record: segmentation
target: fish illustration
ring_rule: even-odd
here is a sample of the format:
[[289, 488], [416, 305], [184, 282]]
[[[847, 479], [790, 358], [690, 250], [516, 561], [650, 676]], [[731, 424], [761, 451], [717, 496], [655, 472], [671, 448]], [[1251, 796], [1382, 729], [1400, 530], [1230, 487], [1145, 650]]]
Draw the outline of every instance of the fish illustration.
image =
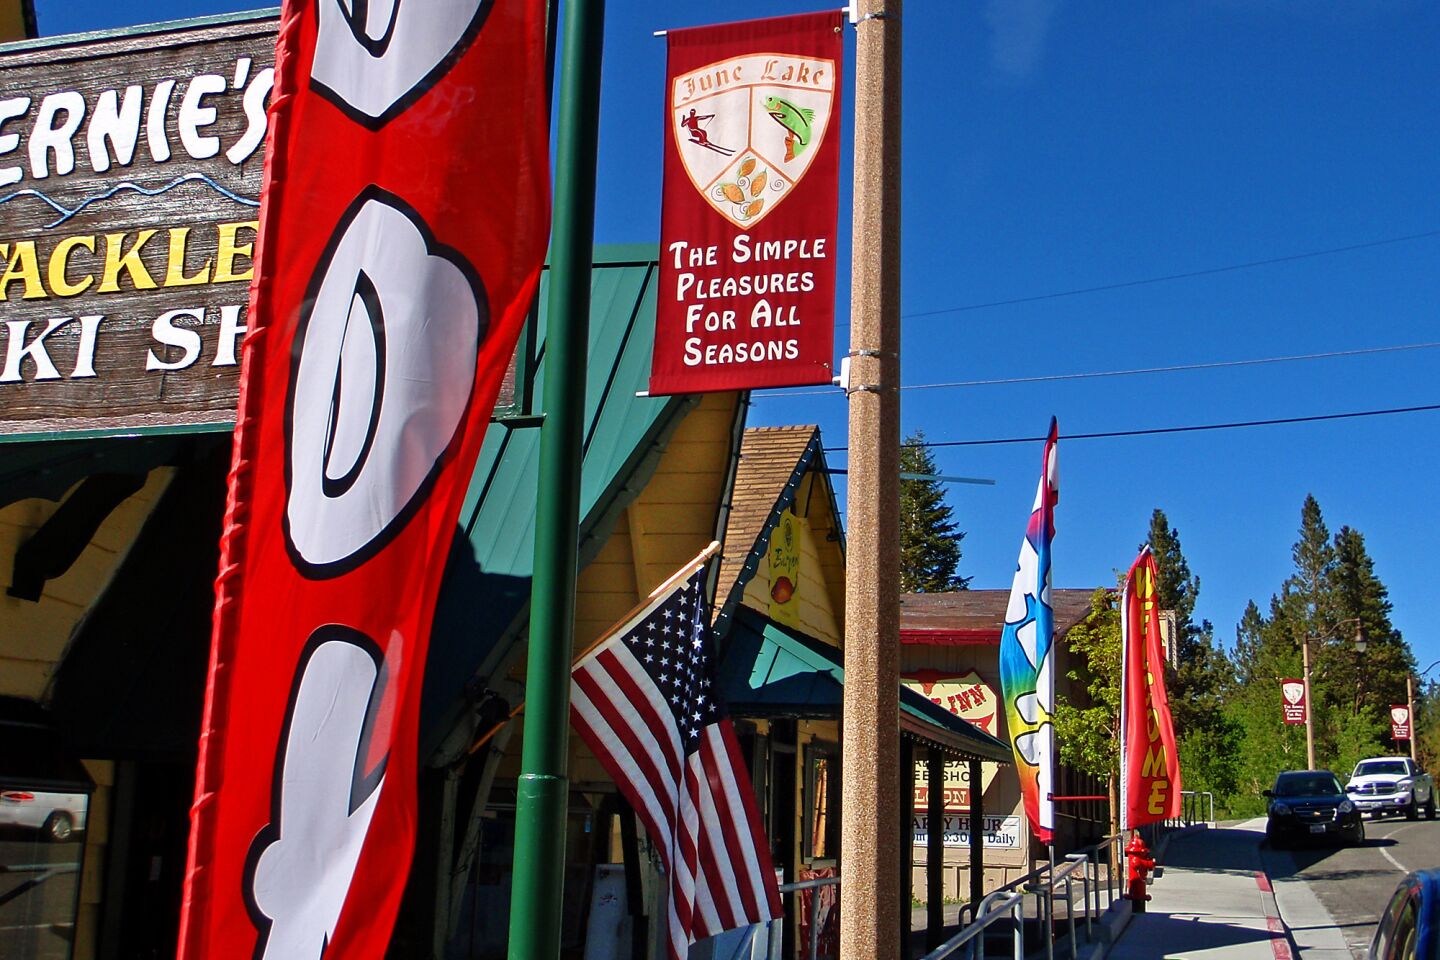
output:
[[800, 107], [785, 99], [772, 96], [765, 99], [765, 110], [778, 123], [788, 131], [785, 139], [786, 151], [785, 160], [790, 161], [804, 151], [811, 141], [813, 132], [814, 110]]

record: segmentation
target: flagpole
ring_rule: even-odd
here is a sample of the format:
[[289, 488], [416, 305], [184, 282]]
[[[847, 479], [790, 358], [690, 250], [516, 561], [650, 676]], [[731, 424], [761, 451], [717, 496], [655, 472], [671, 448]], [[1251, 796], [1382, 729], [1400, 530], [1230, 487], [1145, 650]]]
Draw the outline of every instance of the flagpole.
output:
[[[719, 551], [720, 541], [712, 541], [699, 555], [654, 589], [645, 599], [638, 603], [614, 624], [572, 659], [571, 670], [625, 626], [639, 616], [643, 610], [655, 600], [687, 577]], [[525, 710], [526, 702], [522, 700], [507, 716], [475, 741], [468, 749], [467, 753], [472, 755], [499, 733], [507, 723], [515, 719]]]
[[604, 0], [567, 0], [558, 104], [554, 221], [552, 234], [543, 424], [541, 428], [534, 573], [532, 584], [526, 687], [531, 705], [524, 725], [521, 770], [517, 783], [516, 816], [508, 954], [511, 960], [558, 960], [561, 936], [568, 777], [570, 664], [573, 640], [582, 446], [592, 262]]

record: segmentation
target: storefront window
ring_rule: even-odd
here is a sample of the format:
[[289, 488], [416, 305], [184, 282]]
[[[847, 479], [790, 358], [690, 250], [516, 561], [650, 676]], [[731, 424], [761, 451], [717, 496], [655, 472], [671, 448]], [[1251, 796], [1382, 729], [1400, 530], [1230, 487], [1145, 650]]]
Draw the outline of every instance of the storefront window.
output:
[[[72, 955], [90, 791], [94, 788], [78, 763], [65, 763], [55, 756], [37, 756], [22, 745], [16, 757], [0, 760], [0, 956], [10, 960], [68, 960]], [[7, 736], [13, 731], [0, 726], [0, 736]]]
[[805, 860], [836, 860], [839, 852], [839, 812], [838, 793], [840, 781], [837, 749], [832, 744], [812, 743], [805, 748], [806, 762], [804, 848]]

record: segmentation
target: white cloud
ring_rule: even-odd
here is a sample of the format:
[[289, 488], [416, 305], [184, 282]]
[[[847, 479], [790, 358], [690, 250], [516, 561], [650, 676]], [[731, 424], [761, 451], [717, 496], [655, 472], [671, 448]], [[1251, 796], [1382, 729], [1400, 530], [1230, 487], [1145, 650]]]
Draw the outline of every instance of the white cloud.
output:
[[991, 43], [994, 66], [1001, 72], [1017, 79], [1027, 78], [1035, 72], [1043, 56], [1050, 27], [1060, 0], [987, 0], [985, 7], [985, 18], [992, 32]]

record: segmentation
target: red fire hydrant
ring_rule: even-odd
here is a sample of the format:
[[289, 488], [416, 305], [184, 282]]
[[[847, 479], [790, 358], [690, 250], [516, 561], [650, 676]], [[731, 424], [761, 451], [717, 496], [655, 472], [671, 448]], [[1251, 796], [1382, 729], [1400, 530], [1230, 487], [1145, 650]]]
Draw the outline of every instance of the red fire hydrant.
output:
[[1140, 833], [1135, 831], [1125, 849], [1127, 856], [1127, 872], [1128, 890], [1127, 897], [1131, 900], [1134, 913], [1145, 913], [1145, 904], [1152, 898], [1146, 893], [1147, 873], [1154, 868], [1155, 862]]

